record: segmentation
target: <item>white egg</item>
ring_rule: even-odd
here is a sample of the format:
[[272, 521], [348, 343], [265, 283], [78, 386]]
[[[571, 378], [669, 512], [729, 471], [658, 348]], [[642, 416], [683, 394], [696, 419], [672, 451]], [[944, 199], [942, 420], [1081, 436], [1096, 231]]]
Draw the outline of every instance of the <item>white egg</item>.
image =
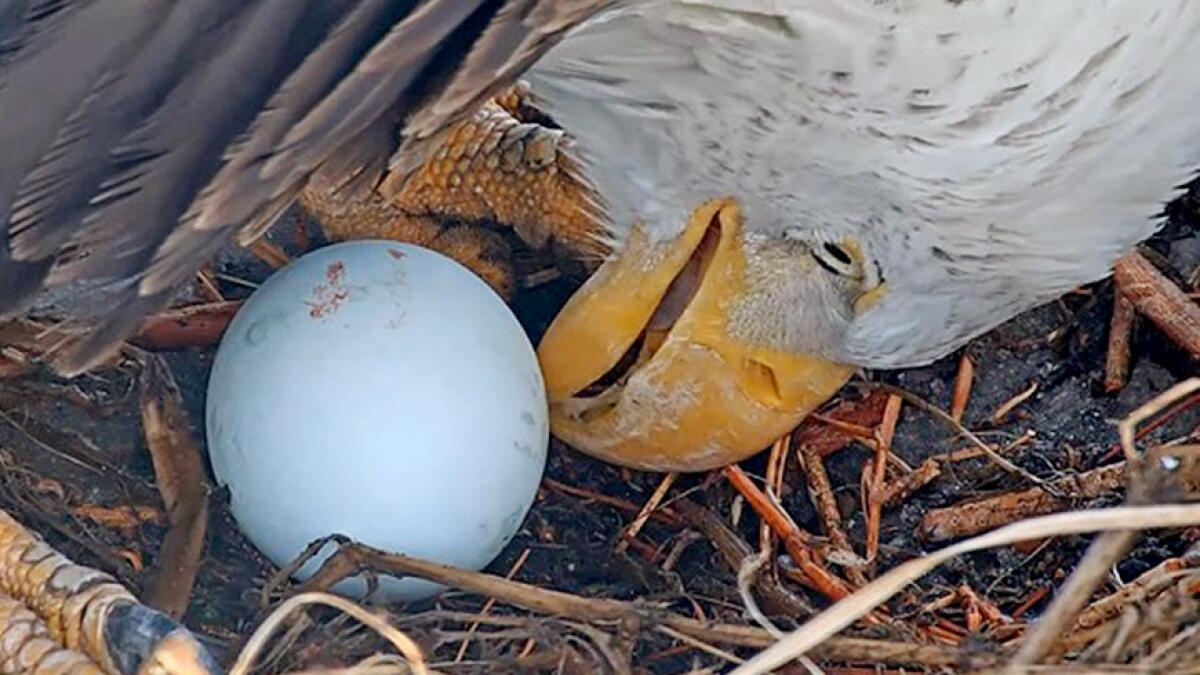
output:
[[[361, 241], [330, 246], [308, 254], [270, 277], [238, 313], [219, 346], [210, 379], [207, 402], [207, 436], [214, 474], [231, 492], [231, 511], [247, 537], [278, 566], [289, 563], [313, 540], [336, 532], [379, 548], [477, 570], [486, 566], [516, 534], [534, 498], [544, 468], [548, 441], [548, 415], [542, 378], [532, 346], [512, 313], [496, 294], [468, 270], [436, 252], [395, 242]], [[413, 600], [433, 596], [441, 587], [418, 579], [381, 578], [379, 600]], [[368, 586], [356, 577], [334, 589], [360, 597]], [[316, 560], [300, 570], [299, 578], [308, 578], [317, 568]]]

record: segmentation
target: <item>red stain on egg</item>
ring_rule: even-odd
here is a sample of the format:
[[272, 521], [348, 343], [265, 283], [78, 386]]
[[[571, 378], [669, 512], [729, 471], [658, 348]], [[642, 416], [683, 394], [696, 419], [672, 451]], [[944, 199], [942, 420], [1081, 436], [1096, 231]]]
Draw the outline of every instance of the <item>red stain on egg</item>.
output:
[[392, 248], [394, 249], [388, 249], [388, 254], [393, 258], [397, 260], [403, 259], [406, 255], [404, 251], [400, 249]]
[[342, 283], [344, 279], [345, 268], [344, 263], [340, 261], [336, 261], [328, 266], [326, 272], [326, 278], [329, 283], [333, 285], [338, 285]]
[[349, 296], [349, 290], [344, 287], [345, 275], [345, 266], [343, 262], [337, 261], [328, 265], [325, 276], [327, 283], [314, 286], [312, 300], [307, 302], [310, 308], [309, 316], [314, 319], [324, 319], [334, 314], [341, 305]]

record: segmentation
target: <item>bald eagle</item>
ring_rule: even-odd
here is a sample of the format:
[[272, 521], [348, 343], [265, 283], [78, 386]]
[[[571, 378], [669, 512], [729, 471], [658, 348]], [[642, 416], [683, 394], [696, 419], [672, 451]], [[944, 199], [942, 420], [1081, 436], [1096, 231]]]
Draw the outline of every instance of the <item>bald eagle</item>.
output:
[[[523, 75], [551, 116], [579, 135], [573, 151], [591, 186], [611, 255], [557, 317], [539, 348], [557, 433], [582, 450], [612, 461], [648, 469], [701, 470], [736, 461], [764, 446], [835, 392], [857, 367], [886, 368], [926, 364], [1027, 308], [1108, 274], [1116, 260], [1155, 230], [1161, 206], [1200, 163], [1200, 129], [1193, 64], [1200, 63], [1200, 4], [1187, 0], [1056, 0], [489, 0], [230, 1], [18, 0], [0, 10], [0, 311], [14, 312], [41, 288], [68, 287], [94, 328], [61, 364], [77, 372], [118, 342], [236, 232], [262, 231], [313, 181], [352, 196], [396, 191], [451, 126]], [[611, 377], [629, 354], [634, 365]]]

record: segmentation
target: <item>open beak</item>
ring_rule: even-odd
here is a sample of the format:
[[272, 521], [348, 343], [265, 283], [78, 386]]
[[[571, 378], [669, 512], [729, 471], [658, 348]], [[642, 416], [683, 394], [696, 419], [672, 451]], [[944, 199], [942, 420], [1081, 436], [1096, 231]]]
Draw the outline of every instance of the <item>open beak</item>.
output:
[[795, 427], [807, 414], [834, 394], [849, 378], [854, 368], [812, 355], [784, 352], [741, 341], [730, 333], [731, 315], [748, 289], [740, 210], [732, 199], [710, 200], [694, 211], [685, 231], [671, 242], [651, 242], [640, 228], [635, 230], [617, 256], [604, 263], [569, 301], [546, 332], [538, 350], [550, 403], [552, 430], [558, 437], [587, 454], [624, 466], [655, 471], [704, 471], [737, 462], [755, 453]]

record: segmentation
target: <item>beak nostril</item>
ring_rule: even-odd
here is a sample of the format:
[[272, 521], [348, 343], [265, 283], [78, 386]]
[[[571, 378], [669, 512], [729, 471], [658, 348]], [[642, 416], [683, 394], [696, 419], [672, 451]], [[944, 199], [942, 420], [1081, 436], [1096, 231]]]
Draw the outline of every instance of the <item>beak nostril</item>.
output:
[[774, 369], [770, 366], [756, 359], [746, 359], [743, 363], [743, 369], [745, 376], [741, 381], [743, 386], [749, 391], [745, 392], [759, 402], [775, 407], [783, 405], [784, 397]]

